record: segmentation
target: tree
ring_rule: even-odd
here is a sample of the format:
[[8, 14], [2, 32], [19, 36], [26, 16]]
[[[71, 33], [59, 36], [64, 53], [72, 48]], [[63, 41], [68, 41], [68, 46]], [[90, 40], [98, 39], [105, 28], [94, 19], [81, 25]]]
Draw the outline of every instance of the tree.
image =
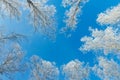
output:
[[81, 41], [85, 43], [80, 47], [80, 50], [84, 51], [88, 51], [92, 50], [95, 51], [99, 50], [104, 51], [102, 52], [106, 55], [110, 53], [119, 54], [120, 48], [120, 41], [119, 43], [120, 39], [120, 34], [118, 30], [116, 29], [111, 28], [113, 27], [108, 27], [104, 30], [92, 29], [90, 27], [90, 30], [92, 33], [90, 37], [84, 36], [86, 37], [81, 38]]
[[103, 57], [99, 57], [98, 60], [98, 64], [96, 64], [93, 68], [93, 70], [95, 74], [96, 75], [102, 80], [119, 80], [120, 78], [119, 74], [120, 76], [120, 65], [112, 59], [110, 60], [107, 59]]
[[[61, 32], [63, 33], [68, 32], [68, 33], [75, 30], [77, 26], [78, 20], [78, 18], [76, 18], [80, 15], [81, 11], [82, 8], [85, 3], [89, 1], [87, 0], [62, 0], [62, 4], [64, 8], [70, 7], [70, 9], [65, 12], [66, 19], [63, 21], [66, 23], [66, 27], [61, 28]], [[71, 34], [68, 34], [68, 38], [69, 36]]]
[[[81, 38], [81, 42], [83, 42], [83, 44], [80, 48], [81, 51], [97, 51], [97, 53], [95, 57], [97, 63], [96, 63], [91, 67], [83, 62], [82, 62], [77, 59], [71, 61], [66, 64], [62, 65], [62, 70], [59, 70], [55, 63], [53, 62], [48, 61], [44, 60], [38, 56], [34, 55], [31, 57], [29, 61], [24, 61], [24, 56], [25, 52], [22, 49], [20, 42], [26, 39], [26, 35], [19, 34], [14, 32], [9, 34], [0, 32], [0, 52], [1, 56], [0, 61], [0, 80], [9, 79], [13, 80], [13, 75], [17, 75], [15, 74], [18, 73], [26, 71], [26, 68], [29, 68], [30, 72], [29, 80], [59, 80], [60, 71], [61, 73], [62, 71], [65, 80], [84, 80], [89, 79], [91, 75], [90, 74], [91, 70], [98, 77], [102, 80], [120, 80], [120, 66], [119, 59], [113, 56], [119, 56], [120, 50], [120, 32], [119, 34], [120, 27], [119, 29], [120, 21], [120, 4], [119, 4], [115, 6], [107, 9], [99, 14], [98, 13], [98, 17], [96, 20], [98, 24], [106, 26], [106, 27], [103, 31], [103, 29], [100, 30], [96, 28], [95, 29], [89, 28], [90, 32], [91, 30], [91, 35]], [[30, 21], [36, 32], [39, 31], [44, 35], [48, 37], [48, 38], [55, 39], [56, 37], [56, 28], [57, 30], [55, 15], [57, 11], [56, 12], [56, 7], [50, 4], [48, 0], [0, 0], [0, 17], [4, 18], [6, 17], [10, 17], [10, 19], [16, 19], [19, 21], [21, 18], [22, 14], [27, 12], [28, 17]], [[76, 30], [78, 22], [79, 19], [78, 19], [81, 14], [83, 6], [89, 1], [87, 0], [62, 0], [62, 6], [66, 9], [65, 12], [65, 20], [63, 20], [65, 23], [65, 27], [62, 27], [60, 31], [61, 31], [61, 33], [67, 34], [67, 38], [71, 36], [71, 32]], [[101, 52], [103, 53], [101, 56]], [[27, 65], [25, 64], [28, 63]]]
[[89, 66], [84, 64], [85, 63], [78, 61], [80, 60], [75, 59], [77, 60], [73, 60], [68, 63], [67, 64], [62, 66], [62, 71], [65, 76], [65, 80], [84, 80], [88, 79], [89, 75], [90, 67]]
[[54, 23], [55, 23], [54, 15], [56, 12], [55, 6], [53, 5], [49, 5], [45, 4], [49, 1], [47, 0], [27, 0], [27, 4], [28, 4], [27, 8], [30, 12], [29, 17], [31, 18], [31, 22], [35, 28], [35, 30], [38, 30], [39, 28], [37, 27], [40, 27], [40, 30], [42, 33], [50, 37], [55, 37], [56, 27]]
[[3, 80], [5, 79], [3, 78], [11, 79], [13, 80], [13, 76], [11, 76], [17, 73], [23, 72], [25, 71], [27, 66], [26, 65], [24, 61], [23, 62], [24, 58], [24, 54], [25, 56], [24, 52], [21, 47], [19, 43], [25, 38], [25, 36], [21, 34], [13, 33], [7, 35], [2, 33], [0, 35], [0, 53], [1, 51], [0, 55], [1, 53], [0, 64], [0, 79]]
[[[118, 58], [119, 57], [120, 45], [120, 35], [119, 31], [120, 17], [119, 12], [120, 14], [120, 4], [116, 5], [118, 6], [112, 7], [103, 12], [99, 14], [97, 20], [96, 20], [99, 24], [107, 26], [108, 27], [104, 30], [98, 30], [97, 28], [95, 29], [90, 28], [91, 33], [90, 37], [86, 36], [82, 38], [81, 39], [82, 43], [83, 41], [84, 43], [80, 48], [80, 50], [84, 51], [88, 51], [92, 50], [93, 51], [97, 51], [97, 54], [95, 54], [97, 58], [97, 64], [94, 64], [93, 68], [92, 69], [95, 75], [96, 75], [102, 80], [119, 80], [120, 78], [120, 65], [119, 60], [120, 58], [115, 59], [117, 58], [114, 56], [115, 54]], [[106, 55], [102, 55], [99, 53], [101, 53], [100, 51]], [[114, 55], [110, 55], [113, 54], [114, 54]], [[111, 26], [108, 26], [109, 25]]]
[[120, 4], [118, 4], [118, 5], [107, 9], [106, 11], [102, 12], [98, 15], [98, 17], [96, 21], [102, 25], [112, 25], [119, 24], [120, 22], [120, 14], [119, 16], [120, 12]]
[[[55, 6], [53, 5], [47, 5], [47, 2], [49, 1], [45, 0], [26, 0], [26, 3], [24, 0], [23, 2], [20, 0], [0, 0], [0, 12], [1, 16], [10, 16], [10, 18], [15, 18], [20, 19], [21, 14], [24, 12], [29, 11], [29, 13], [28, 17], [29, 17], [31, 21], [30, 21], [33, 25], [34, 29], [35, 27], [35, 31], [36, 31], [40, 32], [39, 31], [44, 35], [45, 35], [50, 38], [53, 39], [55, 39], [56, 27], [55, 20], [54, 16], [56, 12]], [[26, 9], [23, 9], [25, 10], [20, 9], [21, 7]]]
[[19, 8], [20, 8], [21, 4], [19, 0], [0, 0], [0, 14], [2, 17], [7, 16], [9, 16], [11, 18], [15, 18], [19, 19], [21, 14], [21, 12]]
[[[25, 63], [23, 63], [24, 52], [22, 50], [19, 44], [16, 43], [12, 45], [13, 46], [8, 48], [7, 47], [8, 51], [4, 51], [1, 53], [0, 54], [1, 54], [0, 65], [0, 77], [1, 75], [0, 79], [3, 80], [4, 80], [5, 77], [9, 79], [12, 79], [13, 80], [13, 79], [12, 75], [19, 72], [24, 72], [26, 67]], [[5, 49], [1, 48], [3, 49], [1, 50], [7, 50]]]
[[57, 67], [56, 68], [55, 63], [52, 63], [48, 61], [42, 59], [35, 55], [34, 54], [31, 58], [31, 65], [30, 63], [31, 73], [30, 80], [58, 80], [59, 71]]

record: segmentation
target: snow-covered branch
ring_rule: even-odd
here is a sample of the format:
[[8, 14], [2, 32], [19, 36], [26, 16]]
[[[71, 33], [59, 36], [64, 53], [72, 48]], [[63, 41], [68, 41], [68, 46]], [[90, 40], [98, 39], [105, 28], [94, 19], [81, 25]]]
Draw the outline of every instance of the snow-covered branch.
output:
[[62, 33], [64, 33], [68, 31], [70, 31], [70, 32], [75, 30], [77, 26], [76, 26], [78, 22], [78, 17], [81, 13], [81, 10], [83, 6], [87, 1], [88, 3], [88, 0], [63, 0], [62, 3], [63, 7], [65, 8], [70, 7], [70, 9], [65, 12], [66, 19], [63, 21], [66, 23], [66, 27], [63, 27], [61, 30]]
[[15, 43], [16, 44], [13, 44], [11, 48], [6, 48], [9, 50], [5, 51], [2, 51], [4, 52], [0, 53], [1, 54], [0, 63], [0, 76], [3, 76], [3, 77], [0, 77], [0, 79], [4, 79], [4, 77], [5, 75], [5, 77], [10, 78], [12, 78], [11, 74], [12, 75], [16, 73], [25, 71], [26, 67], [26, 66], [23, 62], [24, 53], [19, 44]]
[[43, 35], [47, 35], [49, 37], [55, 37], [56, 29], [55, 21], [56, 23], [54, 16], [54, 15], [56, 12], [55, 6], [53, 5], [49, 5], [45, 4], [49, 1], [45, 0], [38, 0], [40, 1], [36, 0], [27, 0], [28, 7], [27, 5], [27, 7], [30, 12], [29, 17], [31, 18], [31, 22], [33, 25], [35, 29], [35, 30], [39, 31], [39, 28], [41, 33], [42, 31]]
[[28, 38], [25, 36], [26, 35], [15, 33], [11, 33], [7, 35], [6, 35], [2, 33], [0, 35], [0, 42], [11, 41], [19, 42], [24, 40]]
[[109, 54], [110, 53], [115, 53], [113, 54], [117, 53], [116, 54], [120, 52], [120, 34], [117, 29], [113, 29], [112, 27], [108, 27], [104, 30], [92, 29], [90, 27], [90, 31], [92, 32], [90, 37], [88, 37], [86, 36], [81, 39], [82, 43], [83, 42], [85, 43], [81, 46], [83, 47], [80, 47], [80, 50], [85, 51], [93, 50], [94, 51], [99, 50], [103, 50], [105, 55]]
[[111, 25], [120, 24], [120, 4], [118, 4], [118, 5], [107, 9], [106, 11], [102, 12], [98, 15], [97, 22], [101, 24], [102, 25]]
[[18, 0], [0, 0], [0, 14], [2, 17], [6, 16], [10, 16], [10, 18], [15, 18], [19, 19], [19, 18], [21, 14], [20, 10], [19, 9], [21, 5], [21, 2]]
[[86, 65], [82, 62], [81, 62], [78, 60], [73, 60], [71, 61], [65, 65], [62, 66], [63, 73], [65, 76], [65, 80], [84, 80], [88, 79], [89, 75], [89, 73], [90, 69], [88, 65]]
[[35, 55], [34, 54], [31, 58], [31, 75], [30, 80], [58, 80], [59, 71], [58, 68], [54, 65], [56, 64], [42, 59]]
[[102, 80], [120, 80], [120, 65], [112, 59], [110, 60], [107, 59], [103, 57], [99, 57], [98, 60], [98, 64], [93, 67], [93, 71], [95, 72], [95, 76], [96, 75]]

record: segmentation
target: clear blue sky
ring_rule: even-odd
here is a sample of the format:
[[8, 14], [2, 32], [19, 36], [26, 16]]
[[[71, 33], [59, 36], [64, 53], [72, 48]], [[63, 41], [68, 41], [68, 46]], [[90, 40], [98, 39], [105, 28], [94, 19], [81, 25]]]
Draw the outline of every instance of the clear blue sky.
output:
[[[97, 14], [104, 11], [108, 8], [112, 6], [113, 6], [117, 5], [120, 1], [120, 0], [89, 0], [89, 2], [83, 7], [81, 16], [79, 18], [79, 24], [77, 25], [78, 27], [75, 32], [72, 33], [72, 37], [68, 38], [66, 38], [63, 34], [59, 34], [59, 30], [60, 28], [65, 26], [66, 25], [62, 22], [64, 18], [64, 14], [65, 10], [61, 5], [61, 0], [50, 0], [56, 7], [57, 11], [56, 18], [58, 26], [57, 35], [56, 41], [54, 42], [48, 39], [44, 39], [44, 37], [39, 33], [34, 33], [34, 30], [31, 24], [29, 24], [29, 22], [26, 17], [27, 17], [26, 13], [24, 14], [23, 15], [20, 21], [20, 22], [14, 20], [6, 19], [1, 21], [4, 26], [5, 24], [5, 31], [7, 28], [7, 32], [14, 32], [14, 31], [18, 33], [22, 33], [28, 36], [28, 40], [27, 41], [22, 43], [22, 46], [26, 53], [26, 56], [29, 57], [33, 55], [34, 54], [38, 55], [44, 59], [47, 60], [56, 62], [56, 65], [59, 67], [64, 64], [68, 63], [70, 61], [75, 59], [79, 59], [81, 61], [85, 61], [87, 64], [87, 62], [91, 65], [89, 66], [93, 66], [93, 65], [95, 58], [94, 53], [90, 52], [88, 54], [84, 54], [80, 51], [78, 49], [82, 44], [80, 41], [81, 37], [85, 36], [86, 35], [90, 35], [90, 33], [88, 30], [89, 26], [91, 26], [94, 28], [104, 29], [106, 27], [102, 26], [102, 27], [97, 23], [96, 22]], [[92, 76], [91, 79], [91, 80], [95, 80], [98, 78]], [[22, 80], [24, 80], [23, 78]]]

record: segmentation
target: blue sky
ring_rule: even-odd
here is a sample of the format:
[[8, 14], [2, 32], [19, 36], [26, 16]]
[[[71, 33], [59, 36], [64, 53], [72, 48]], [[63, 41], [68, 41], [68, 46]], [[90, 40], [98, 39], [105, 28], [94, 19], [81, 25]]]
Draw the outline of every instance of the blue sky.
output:
[[[50, 0], [50, 3], [53, 3], [56, 7], [57, 11], [56, 16], [56, 21], [58, 26], [57, 35], [56, 35], [57, 37], [55, 41], [50, 41], [52, 40], [47, 39], [39, 33], [34, 33], [34, 30], [31, 24], [29, 24], [29, 22], [27, 18], [26, 13], [22, 15], [22, 17], [20, 21], [17, 21], [13, 19], [5, 19], [1, 20], [2, 23], [5, 27], [6, 32], [14, 32], [21, 33], [27, 35], [28, 39], [24, 42], [22, 42], [22, 46], [26, 53], [26, 56], [29, 57], [35, 54], [41, 57], [46, 60], [53, 61], [51, 62], [56, 62], [56, 65], [59, 67], [64, 64], [68, 63], [70, 61], [75, 59], [79, 59], [81, 61], [85, 61], [83, 62], [89, 63], [90, 66], [94, 66], [95, 56], [93, 52], [89, 52], [86, 54], [82, 54], [84, 53], [80, 51], [79, 48], [82, 44], [80, 41], [81, 38], [86, 35], [90, 35], [89, 29], [88, 31], [89, 26], [91, 26], [94, 28], [104, 29], [107, 27], [103, 26], [102, 27], [96, 22], [97, 16], [100, 12], [106, 11], [105, 10], [110, 7], [117, 5], [120, 1], [120, 0], [88, 0], [90, 1], [86, 4], [85, 5], [82, 10], [82, 13], [79, 18], [78, 23], [78, 27], [75, 32], [73, 32], [71, 37], [69, 38], [65, 37], [65, 35], [64, 34], [60, 34], [59, 31], [60, 28], [65, 26], [65, 23], [63, 23], [64, 17], [64, 13], [66, 9], [61, 6], [61, 0]], [[92, 75], [91, 80], [100, 80], [95, 77], [95, 76], [93, 77]]]

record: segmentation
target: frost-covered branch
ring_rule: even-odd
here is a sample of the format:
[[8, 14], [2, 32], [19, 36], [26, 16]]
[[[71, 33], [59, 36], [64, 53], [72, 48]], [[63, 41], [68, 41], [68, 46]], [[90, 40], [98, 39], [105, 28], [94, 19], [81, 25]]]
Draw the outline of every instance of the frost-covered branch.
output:
[[26, 66], [27, 67], [25, 63], [23, 62], [24, 52], [21, 48], [21, 46], [17, 43], [19, 42], [25, 38], [25, 36], [20, 34], [14, 33], [6, 35], [2, 33], [0, 35], [0, 56], [1, 54], [0, 63], [0, 79], [3, 80], [5, 79], [3, 78], [7, 78], [7, 80], [13, 80], [13, 75], [16, 75], [16, 73], [25, 71]]
[[3, 78], [4, 79], [4, 75], [6, 77], [10, 78], [13, 76], [10, 76], [18, 72], [22, 72], [25, 71], [26, 66], [23, 62], [24, 53], [21, 48], [19, 44], [14, 44], [12, 48], [8, 48], [7, 47], [8, 51], [4, 51], [1, 53], [0, 54], [1, 54], [0, 63], [0, 76], [3, 76], [3, 77], [0, 77], [1, 80]]
[[120, 34], [117, 29], [113, 29], [112, 27], [108, 27], [104, 30], [92, 29], [89, 30], [92, 32], [90, 37], [88, 37], [86, 36], [81, 39], [82, 43], [83, 42], [85, 43], [81, 46], [83, 47], [80, 47], [80, 50], [85, 51], [93, 50], [94, 51], [99, 50], [103, 50], [105, 55], [109, 54], [110, 53], [115, 53], [113, 54], [117, 53], [116, 54], [120, 52]]
[[20, 1], [18, 0], [0, 0], [0, 15], [4, 17], [4, 16], [8, 15], [6, 16], [10, 16], [10, 18], [15, 18], [19, 19], [19, 18], [21, 14], [20, 10], [19, 9], [21, 5]]
[[63, 73], [65, 76], [65, 80], [84, 80], [88, 79], [89, 75], [89, 73], [90, 69], [88, 65], [86, 65], [82, 62], [81, 62], [78, 60], [74, 60], [72, 61], [71, 61], [67, 64], [62, 66]]
[[9, 40], [10, 41], [14, 41], [19, 42], [26, 39], [27, 37], [24, 35], [16, 33], [11, 33], [7, 35], [4, 35], [2, 32], [0, 35], [0, 42], [4, 42]]
[[99, 57], [98, 60], [98, 64], [93, 67], [93, 71], [95, 72], [95, 76], [96, 75], [102, 80], [120, 80], [120, 65], [112, 59], [110, 60], [107, 59], [103, 57]]
[[101, 24], [102, 25], [111, 25], [120, 24], [120, 4], [118, 4], [118, 5], [107, 9], [106, 11], [102, 12], [98, 15], [97, 22]]
[[76, 26], [78, 22], [78, 18], [77, 18], [80, 14], [81, 13], [81, 9], [83, 6], [88, 0], [63, 0], [62, 3], [62, 4], [64, 8], [69, 7], [71, 8], [65, 12], [66, 18], [64, 21], [66, 23], [66, 27], [63, 27], [61, 30], [62, 34], [63, 33], [67, 31], [74, 31], [75, 30], [77, 26]]
[[58, 80], [59, 71], [57, 67], [56, 68], [55, 64], [48, 61], [42, 59], [37, 56], [36, 57], [35, 55], [31, 57], [31, 67], [32, 71], [31, 69], [31, 75], [30, 80]]
[[50, 37], [54, 37], [55, 35], [56, 29], [54, 15], [56, 12], [55, 6], [53, 5], [49, 5], [45, 4], [49, 1], [45, 0], [38, 0], [40, 1], [36, 0], [27, 0], [28, 7], [27, 5], [27, 7], [30, 12], [29, 17], [31, 18], [31, 22], [33, 25], [35, 29], [35, 30], [40, 31], [38, 30], [39, 28], [41, 32], [45, 35], [46, 35]]
[[[54, 15], [55, 15], [56, 11], [55, 6], [53, 5], [49, 5], [47, 4], [48, 0], [27, 0], [23, 1], [24, 0], [20, 1], [22, 0], [0, 0], [0, 15], [3, 17], [10, 16], [10, 18], [15, 18], [19, 19], [21, 14], [21, 10], [23, 14], [24, 12], [24, 10], [20, 9], [21, 8], [26, 8], [25, 10], [25, 12], [29, 11], [29, 13], [28, 17], [30, 18], [31, 22], [33, 25], [35, 29], [35, 31], [40, 31], [42, 34], [47, 36], [52, 39], [55, 39], [56, 35], [55, 37], [56, 29], [56, 23]], [[25, 4], [26, 6], [23, 5]], [[26, 1], [26, 3], [24, 2]]]

